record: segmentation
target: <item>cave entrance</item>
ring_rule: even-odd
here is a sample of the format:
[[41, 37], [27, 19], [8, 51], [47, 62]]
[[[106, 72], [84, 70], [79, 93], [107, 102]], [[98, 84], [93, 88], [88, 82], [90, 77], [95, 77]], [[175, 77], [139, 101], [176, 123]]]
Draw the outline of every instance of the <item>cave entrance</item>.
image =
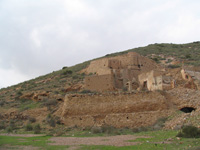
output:
[[197, 110], [195, 108], [191, 107], [184, 107], [179, 110], [185, 113], [192, 113], [190, 112]]

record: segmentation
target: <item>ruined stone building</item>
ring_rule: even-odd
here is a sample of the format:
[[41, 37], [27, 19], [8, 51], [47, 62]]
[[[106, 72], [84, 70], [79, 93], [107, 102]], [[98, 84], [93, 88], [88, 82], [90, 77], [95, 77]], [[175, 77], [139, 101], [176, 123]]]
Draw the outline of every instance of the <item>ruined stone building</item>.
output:
[[[130, 91], [131, 91], [140, 87], [140, 84], [144, 85], [145, 81], [148, 85], [149, 90], [154, 89], [162, 89], [159, 84], [163, 77], [157, 76], [154, 77], [155, 73], [149, 71], [162, 69], [152, 60], [138, 54], [134, 52], [129, 52], [129, 53], [119, 56], [112, 57], [108, 58], [105, 58], [93, 61], [91, 63], [84, 71], [87, 75], [91, 73], [95, 75], [89, 76], [85, 78], [85, 89], [87, 89], [93, 91], [111, 91], [121, 89], [126, 89]], [[141, 75], [139, 79], [139, 75], [145, 72], [149, 72], [151, 73], [146, 73], [150, 75], [150, 76], [146, 78], [148, 80], [141, 79], [146, 75]], [[150, 88], [149, 84], [153, 84], [155, 85]]]
[[140, 74], [138, 77], [138, 79], [142, 89], [146, 89], [151, 91], [158, 90], [163, 90], [162, 81], [162, 73], [157, 71], [151, 70], [151, 71], [144, 73]]
[[181, 71], [182, 78], [186, 81], [187, 81], [187, 84], [185, 84], [185, 87], [193, 89], [200, 89], [200, 68], [196, 68], [192, 67], [193, 68], [189, 67], [183, 67]]
[[175, 80], [171, 78], [173, 77], [167, 76], [166, 76], [164, 71], [158, 70], [151, 70], [151, 71], [143, 73], [142, 73], [138, 76], [139, 86], [140, 84], [140, 89], [145, 89], [150, 91], [163, 90], [167, 90], [171, 89], [175, 87]]

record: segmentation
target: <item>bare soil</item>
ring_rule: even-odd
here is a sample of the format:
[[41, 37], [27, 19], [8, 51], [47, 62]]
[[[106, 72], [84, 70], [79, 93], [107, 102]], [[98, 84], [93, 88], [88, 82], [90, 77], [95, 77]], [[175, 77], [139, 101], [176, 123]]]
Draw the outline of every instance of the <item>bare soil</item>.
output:
[[134, 140], [138, 138], [150, 138], [146, 136], [142, 136], [124, 135], [118, 135], [118, 136], [100, 137], [53, 137], [49, 140], [52, 142], [55, 142], [53, 143], [48, 143], [51, 145], [67, 145], [71, 146], [86, 145], [105, 145], [116, 146], [120, 147], [123, 146], [127, 146], [136, 145], [140, 143], [138, 142], [130, 142], [130, 140]]

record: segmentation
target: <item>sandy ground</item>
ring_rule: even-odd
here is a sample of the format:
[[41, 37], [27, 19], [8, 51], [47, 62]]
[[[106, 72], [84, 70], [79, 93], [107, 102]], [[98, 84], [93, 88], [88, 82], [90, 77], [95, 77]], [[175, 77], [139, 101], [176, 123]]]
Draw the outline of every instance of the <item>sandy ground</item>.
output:
[[118, 135], [118, 136], [100, 137], [67, 137], [53, 137], [49, 140], [52, 142], [55, 142], [53, 143], [48, 143], [51, 145], [67, 145], [71, 146], [86, 145], [102, 145], [119, 146], [129, 146], [139, 144], [139, 142], [129, 142], [130, 140], [134, 140], [138, 138], [147, 138], [149, 137], [142, 136], [124, 135]]

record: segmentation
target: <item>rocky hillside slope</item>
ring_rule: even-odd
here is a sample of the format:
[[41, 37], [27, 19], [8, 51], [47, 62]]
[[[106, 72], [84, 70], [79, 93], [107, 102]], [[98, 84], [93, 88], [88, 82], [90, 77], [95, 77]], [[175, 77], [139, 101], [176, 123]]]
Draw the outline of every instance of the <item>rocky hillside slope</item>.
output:
[[[90, 61], [88, 61], [71, 67], [63, 67], [60, 71], [55, 71], [51, 73], [10, 87], [1, 89], [0, 92], [0, 129], [1, 125], [5, 127], [13, 122], [19, 127], [21, 127], [30, 122], [36, 123], [35, 122], [42, 124], [44, 126], [56, 126], [51, 124], [52, 119], [53, 121], [59, 124], [61, 119], [59, 116], [56, 117], [52, 115], [57, 112], [64, 101], [65, 94], [84, 94], [89, 92], [83, 89], [83, 85], [85, 76], [89, 76], [90, 74], [86, 75], [86, 74], [79, 72], [85, 68], [89, 65]], [[187, 44], [154, 44], [143, 47], [132, 49], [125, 51], [104, 56], [105, 57], [110, 57], [119, 55], [127, 53], [133, 51], [152, 59], [159, 64], [164, 66], [170, 69], [176, 68], [180, 68], [183, 61], [185, 65], [191, 65], [198, 66], [200, 63], [200, 42], [194, 42]], [[171, 71], [173, 75], [173, 72], [176, 76], [176, 69]], [[180, 85], [185, 83], [184, 81], [180, 80]]]

